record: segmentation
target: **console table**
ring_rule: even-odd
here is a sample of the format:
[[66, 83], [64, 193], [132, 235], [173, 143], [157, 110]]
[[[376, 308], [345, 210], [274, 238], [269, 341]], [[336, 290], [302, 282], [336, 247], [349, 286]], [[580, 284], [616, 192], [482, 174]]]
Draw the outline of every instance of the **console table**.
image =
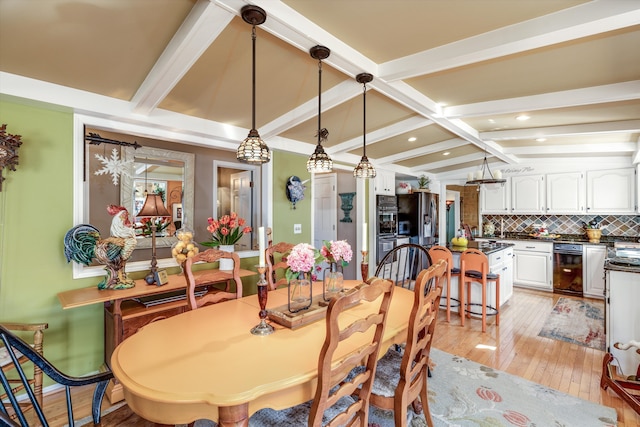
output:
[[[175, 299], [175, 295], [185, 295], [186, 289], [186, 280], [183, 274], [169, 275], [169, 281], [164, 286], [148, 285], [143, 279], [135, 280], [135, 286], [129, 289], [117, 290], [100, 290], [95, 286], [62, 292], [57, 294], [63, 309], [68, 309], [100, 303], [104, 303], [104, 362], [110, 367], [112, 352], [125, 339], [134, 334], [142, 327], [152, 322], [170, 317], [184, 312], [188, 309], [186, 297]], [[210, 269], [193, 272], [198, 284], [196, 290], [203, 292], [215, 292], [215, 284], [226, 283], [232, 280], [232, 272], [218, 269]], [[107, 389], [107, 397], [112, 404], [123, 399], [123, 395], [121, 385], [112, 380]], [[254, 271], [240, 269], [240, 277], [256, 275]], [[174, 297], [163, 300], [167, 296]]]

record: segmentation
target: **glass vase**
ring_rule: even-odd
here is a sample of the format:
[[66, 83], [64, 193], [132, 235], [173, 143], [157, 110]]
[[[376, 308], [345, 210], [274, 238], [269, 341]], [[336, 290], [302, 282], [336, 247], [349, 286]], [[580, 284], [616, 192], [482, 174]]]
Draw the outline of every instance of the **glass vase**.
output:
[[323, 297], [325, 301], [329, 301], [332, 298], [338, 295], [343, 289], [343, 273], [342, 266], [338, 266], [338, 264], [334, 262], [329, 264], [329, 267], [324, 270], [323, 281]]
[[307, 309], [311, 306], [312, 298], [312, 287], [311, 282], [306, 273], [299, 273], [298, 277], [290, 280], [288, 287], [288, 306], [289, 312], [294, 313]]

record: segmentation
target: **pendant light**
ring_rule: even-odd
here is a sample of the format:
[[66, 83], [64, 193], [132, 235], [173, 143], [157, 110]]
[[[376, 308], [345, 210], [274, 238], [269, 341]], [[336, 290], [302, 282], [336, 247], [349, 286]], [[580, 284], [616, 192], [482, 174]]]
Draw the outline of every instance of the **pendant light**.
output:
[[326, 141], [328, 137], [328, 130], [321, 127], [321, 98], [322, 64], [322, 60], [330, 56], [330, 50], [326, 47], [317, 45], [310, 49], [310, 56], [313, 58], [318, 60], [318, 73], [319, 77], [318, 84], [318, 121], [317, 144], [314, 153], [312, 154], [307, 162], [307, 168], [308, 172], [321, 173], [331, 172], [333, 168], [333, 163], [330, 157], [326, 154], [322, 145], [322, 141]]
[[255, 69], [256, 57], [256, 25], [260, 25], [266, 21], [266, 12], [261, 8], [254, 5], [246, 5], [241, 10], [242, 19], [246, 22], [252, 25], [252, 127], [246, 139], [240, 145], [237, 150], [237, 160], [242, 162], [254, 164], [261, 163], [266, 163], [270, 161], [271, 155], [269, 148], [261, 138], [256, 128], [255, 110], [256, 90], [256, 73]]
[[373, 77], [370, 73], [359, 73], [356, 77], [357, 82], [363, 84], [363, 154], [359, 163], [356, 167], [353, 172], [354, 177], [361, 178], [374, 178], [376, 175], [376, 171], [373, 165], [369, 161], [366, 155], [366, 91], [367, 93], [366, 84], [372, 81]]
[[507, 180], [502, 178], [502, 172], [498, 169], [495, 174], [491, 172], [487, 160], [486, 146], [485, 148], [484, 159], [478, 170], [474, 173], [470, 172], [468, 175], [467, 181], [464, 185], [478, 185], [478, 191], [480, 185], [485, 184], [490, 184], [499, 183], [503, 185]]

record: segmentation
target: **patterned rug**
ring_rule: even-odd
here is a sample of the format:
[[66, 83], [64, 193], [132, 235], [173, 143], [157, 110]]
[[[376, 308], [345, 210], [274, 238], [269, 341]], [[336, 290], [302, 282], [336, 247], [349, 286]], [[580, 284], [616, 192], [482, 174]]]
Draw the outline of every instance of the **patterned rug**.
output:
[[579, 300], [561, 297], [559, 299], [544, 323], [543, 327], [538, 335], [544, 337], [568, 342], [605, 351], [604, 310], [604, 303], [599, 301], [589, 301]]
[[[593, 403], [540, 385], [510, 374], [490, 368], [468, 360], [436, 349], [432, 349], [433, 375], [429, 380], [429, 404], [435, 426], [511, 427], [515, 426], [544, 427], [611, 427], [617, 425], [617, 415], [614, 409]], [[393, 412], [370, 408], [370, 427], [394, 427]], [[409, 408], [408, 427], [423, 427], [427, 424], [423, 415], [417, 415]], [[210, 427], [216, 424], [209, 421], [200, 420], [195, 423], [195, 427]], [[291, 426], [302, 427], [285, 421], [277, 427]]]

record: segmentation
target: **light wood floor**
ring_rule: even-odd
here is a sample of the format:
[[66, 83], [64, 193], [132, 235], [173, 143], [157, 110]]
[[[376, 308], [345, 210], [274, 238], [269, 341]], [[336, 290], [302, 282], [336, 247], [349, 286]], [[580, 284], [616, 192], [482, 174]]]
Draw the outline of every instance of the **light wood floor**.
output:
[[[486, 333], [482, 334], [480, 321], [475, 319], [467, 320], [465, 327], [461, 327], [458, 315], [452, 313], [451, 324], [447, 323], [444, 311], [440, 316], [434, 346], [444, 351], [465, 357], [482, 364], [517, 375], [538, 383], [587, 400], [615, 408], [618, 413], [618, 427], [640, 427], [640, 416], [612, 392], [600, 390], [599, 385], [603, 352], [577, 345], [537, 336], [544, 322], [560, 295], [517, 288], [513, 297], [502, 309], [500, 326], [496, 328], [493, 317], [488, 324]], [[74, 411], [81, 417], [89, 415], [92, 389], [85, 389], [74, 398]], [[62, 392], [57, 395], [45, 397], [45, 406], [65, 417]], [[120, 425], [142, 427], [144, 423], [132, 422]], [[52, 427], [65, 425], [63, 419]], [[109, 406], [105, 398], [105, 407]]]

